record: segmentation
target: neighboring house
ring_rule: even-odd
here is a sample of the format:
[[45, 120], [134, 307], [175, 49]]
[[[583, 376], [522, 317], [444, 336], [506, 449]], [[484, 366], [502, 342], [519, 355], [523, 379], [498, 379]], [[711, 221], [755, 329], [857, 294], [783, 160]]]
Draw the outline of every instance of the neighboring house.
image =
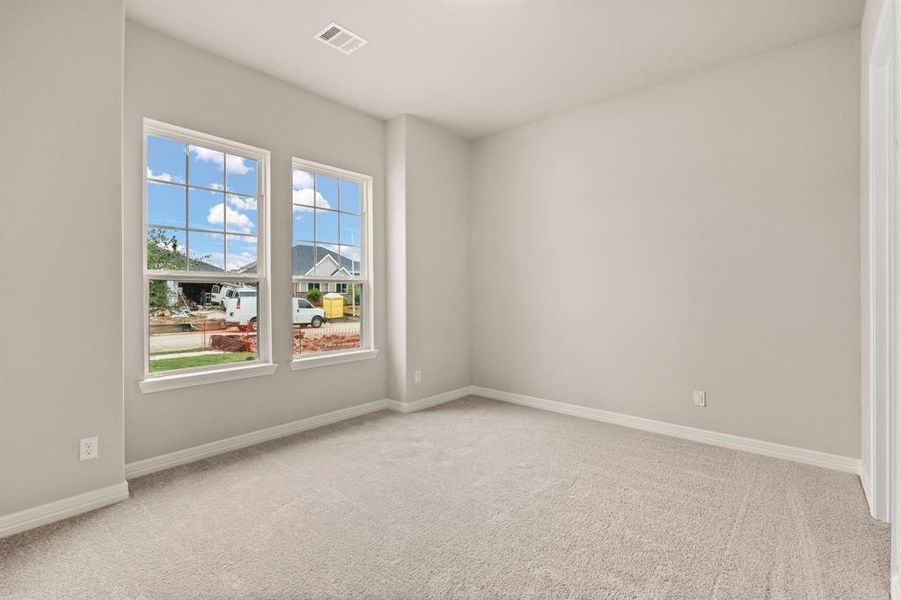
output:
[[[292, 247], [292, 273], [294, 277], [345, 277], [349, 278], [359, 276], [360, 263], [352, 260], [322, 246], [315, 247], [309, 244], [298, 244]], [[349, 284], [340, 282], [323, 280], [324, 281], [294, 281], [293, 289], [296, 296], [305, 294], [311, 289], [319, 289], [322, 293], [335, 292], [345, 294], [349, 292]], [[256, 262], [252, 262], [242, 268], [240, 272], [253, 271], [256, 267]]]
[[[349, 278], [359, 275], [359, 263], [351, 260], [321, 246], [318, 247], [318, 257], [314, 252], [313, 246], [299, 243], [292, 248], [293, 275], [307, 277], [345, 277]], [[335, 292], [344, 294], [348, 292], [348, 284], [340, 282], [323, 280], [318, 282], [314, 281], [294, 281], [294, 294], [304, 294], [311, 289], [317, 289], [324, 293]], [[314, 265], [314, 257], [318, 258]]]

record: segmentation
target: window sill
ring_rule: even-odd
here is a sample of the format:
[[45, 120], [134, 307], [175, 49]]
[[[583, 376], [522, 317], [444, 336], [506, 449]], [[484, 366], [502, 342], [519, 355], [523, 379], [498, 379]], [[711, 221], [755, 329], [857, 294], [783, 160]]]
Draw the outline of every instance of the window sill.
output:
[[232, 367], [214, 370], [160, 376], [156, 377], [149, 377], [139, 382], [139, 386], [142, 393], [149, 393], [241, 379], [272, 374], [277, 370], [278, 365], [273, 363], [258, 363], [252, 365]]
[[365, 350], [358, 350], [328, 354], [303, 358], [297, 358], [291, 361], [291, 367], [292, 371], [303, 370], [313, 368], [362, 360], [372, 359], [376, 357], [379, 351], [376, 349], [367, 349]]

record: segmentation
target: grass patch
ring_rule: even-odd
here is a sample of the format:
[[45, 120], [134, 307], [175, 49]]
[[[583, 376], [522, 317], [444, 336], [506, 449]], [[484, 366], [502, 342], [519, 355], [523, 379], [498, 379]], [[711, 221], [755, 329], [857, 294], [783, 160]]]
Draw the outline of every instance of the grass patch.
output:
[[150, 360], [150, 372], [159, 372], [180, 369], [203, 367], [252, 360], [256, 359], [256, 354], [248, 352], [235, 352], [231, 353], [215, 354], [196, 356], [176, 357], [164, 359]]

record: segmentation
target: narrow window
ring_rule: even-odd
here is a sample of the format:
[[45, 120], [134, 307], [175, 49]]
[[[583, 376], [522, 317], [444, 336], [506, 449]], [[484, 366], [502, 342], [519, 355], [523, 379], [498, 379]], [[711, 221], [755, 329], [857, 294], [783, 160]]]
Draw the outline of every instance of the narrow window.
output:
[[236, 364], [269, 361], [268, 337], [269, 323], [267, 272], [266, 190], [268, 186], [268, 152], [182, 128], [149, 121], [145, 123], [145, 224], [144, 233], [145, 259], [146, 352], [145, 371], [147, 376], [175, 371], [224, 369]]
[[372, 348], [371, 324], [371, 267], [369, 263], [371, 184], [370, 177], [326, 166], [295, 159], [293, 173], [293, 228], [292, 259], [295, 296], [293, 308], [293, 351], [295, 358]]

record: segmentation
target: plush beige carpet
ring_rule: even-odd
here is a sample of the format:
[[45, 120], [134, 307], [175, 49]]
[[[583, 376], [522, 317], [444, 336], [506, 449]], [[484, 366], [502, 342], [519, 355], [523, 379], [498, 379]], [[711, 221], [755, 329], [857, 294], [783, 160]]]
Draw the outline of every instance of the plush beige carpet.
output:
[[869, 518], [857, 477], [482, 399], [470, 398], [409, 415], [382, 412], [131, 481], [132, 497], [122, 504], [0, 541], [0, 598], [260, 598], [363, 598], [822, 599], [888, 599], [889, 528]]

